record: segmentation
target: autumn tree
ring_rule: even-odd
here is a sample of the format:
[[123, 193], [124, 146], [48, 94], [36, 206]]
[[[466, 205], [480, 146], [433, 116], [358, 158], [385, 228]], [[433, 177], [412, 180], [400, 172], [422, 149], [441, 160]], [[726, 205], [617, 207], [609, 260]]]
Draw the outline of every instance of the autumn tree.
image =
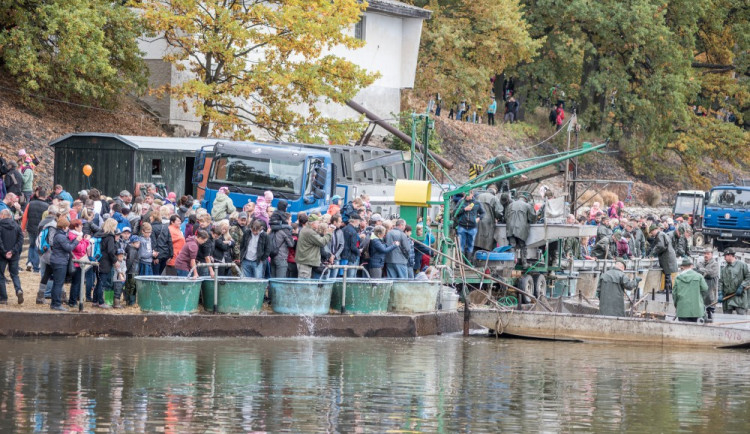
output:
[[439, 92], [446, 96], [461, 98], [479, 104], [488, 103], [491, 88], [490, 79], [510, 67], [529, 60], [535, 55], [545, 36], [534, 39], [530, 35], [518, 0], [415, 0], [413, 4], [434, 10], [432, 19], [426, 22], [422, 36], [418, 63], [417, 88], [423, 92]]
[[25, 95], [36, 94], [61, 96], [98, 104], [112, 104], [120, 93], [145, 87], [145, 67], [136, 41], [143, 31], [138, 18], [131, 10], [120, 3], [101, 0], [0, 0], [0, 60], [4, 69], [14, 78]]
[[191, 108], [201, 121], [200, 136], [208, 136], [212, 126], [215, 133], [229, 133], [238, 138], [253, 138], [248, 125], [261, 129], [277, 139], [289, 134], [302, 141], [321, 141], [324, 135], [331, 142], [345, 142], [360, 125], [352, 122], [337, 122], [323, 116], [315, 105], [321, 103], [343, 103], [353, 97], [362, 88], [372, 83], [375, 77], [352, 63], [331, 53], [334, 48], [356, 49], [364, 43], [354, 38], [350, 29], [359, 19], [367, 4], [355, 0], [173, 0], [146, 2], [141, 5], [149, 30], [163, 36], [170, 48], [164, 58], [179, 70], [189, 72], [188, 79], [166, 89], [172, 97], [184, 102], [185, 111]]

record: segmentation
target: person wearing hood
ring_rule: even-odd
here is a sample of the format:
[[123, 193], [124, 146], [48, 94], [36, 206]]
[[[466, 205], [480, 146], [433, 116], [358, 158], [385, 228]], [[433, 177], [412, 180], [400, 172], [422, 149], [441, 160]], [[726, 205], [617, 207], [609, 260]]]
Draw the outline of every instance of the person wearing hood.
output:
[[625, 290], [632, 290], [636, 288], [641, 279], [640, 277], [633, 279], [628, 278], [624, 272], [626, 264], [623, 260], [617, 260], [613, 268], [609, 269], [600, 276], [597, 288], [596, 295], [599, 300], [599, 315], [625, 317], [625, 307], [624, 302]]
[[0, 304], [7, 304], [7, 298], [5, 274], [6, 265], [12, 280], [18, 301], [18, 305], [24, 302], [23, 293], [19, 276], [19, 271], [18, 267], [24, 239], [23, 233], [20, 227], [12, 218], [12, 213], [8, 210], [2, 210], [0, 213]]
[[68, 271], [68, 265], [71, 258], [71, 254], [82, 239], [82, 233], [72, 240], [68, 236], [68, 229], [71, 222], [64, 216], [60, 216], [57, 221], [57, 229], [51, 246], [50, 265], [52, 269], [52, 274], [53, 284], [51, 302], [51, 310], [65, 311], [69, 310], [62, 305], [63, 298], [63, 287]]
[[276, 251], [272, 252], [271, 265], [271, 270], [273, 277], [280, 278], [286, 278], [288, 269], [288, 261], [289, 249], [295, 247], [295, 242], [292, 236], [291, 215], [286, 211], [288, 207], [288, 203], [285, 199], [280, 199], [277, 204], [277, 208], [270, 217], [269, 224], [272, 231], [272, 245]]
[[232, 200], [229, 196], [229, 188], [225, 186], [220, 188], [214, 200], [211, 211], [211, 216], [214, 221], [218, 221], [226, 218], [237, 210]]
[[673, 291], [673, 301], [676, 311], [676, 316], [680, 321], [697, 322], [698, 318], [703, 318], [706, 314], [704, 300], [708, 295], [708, 286], [703, 276], [693, 269], [693, 263], [691, 258], [685, 256], [681, 263], [681, 270], [675, 280]]
[[263, 221], [267, 228], [269, 221], [269, 217], [267, 211], [269, 205], [265, 198], [266, 197], [261, 196], [256, 199], [256, 204], [253, 213], [253, 218], [257, 220]]
[[112, 307], [105, 303], [103, 294], [105, 290], [114, 290], [112, 282], [112, 270], [117, 259], [116, 252], [117, 251], [115, 237], [115, 233], [117, 229], [117, 221], [109, 217], [104, 223], [101, 230], [93, 238], [100, 238], [100, 244], [101, 258], [98, 259], [99, 264], [98, 271], [98, 279], [94, 291], [93, 302], [95, 306], [106, 309]]
[[675, 252], [668, 236], [655, 225], [651, 225], [649, 228], [649, 236], [654, 239], [649, 256], [654, 256], [658, 257], [659, 264], [665, 276], [665, 290], [671, 290], [672, 286], [672, 274], [677, 272], [677, 260]]

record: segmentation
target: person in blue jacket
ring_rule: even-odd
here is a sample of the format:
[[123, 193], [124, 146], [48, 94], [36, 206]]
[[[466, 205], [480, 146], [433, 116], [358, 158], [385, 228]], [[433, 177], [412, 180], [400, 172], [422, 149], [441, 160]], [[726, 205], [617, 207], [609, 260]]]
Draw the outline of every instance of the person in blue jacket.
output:
[[393, 244], [389, 246], [384, 242], [386, 231], [383, 226], [378, 225], [374, 228], [369, 245], [369, 257], [370, 255], [369, 269], [370, 277], [374, 279], [382, 278], [383, 274], [383, 269], [385, 265], [385, 259], [387, 254], [399, 247], [399, 242], [397, 241]]

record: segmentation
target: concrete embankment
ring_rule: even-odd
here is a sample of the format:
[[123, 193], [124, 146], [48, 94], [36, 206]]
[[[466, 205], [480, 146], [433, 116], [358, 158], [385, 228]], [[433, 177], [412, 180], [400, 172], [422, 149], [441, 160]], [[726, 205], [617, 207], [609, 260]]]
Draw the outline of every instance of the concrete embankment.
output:
[[175, 336], [194, 337], [229, 336], [279, 337], [308, 336], [333, 337], [420, 337], [460, 331], [463, 324], [458, 312], [442, 312], [407, 315], [388, 314], [380, 315], [334, 315], [310, 316], [261, 314], [257, 315], [220, 315], [198, 314], [191, 315], [129, 314], [113, 315], [102, 313], [73, 313], [65, 314], [34, 312], [5, 312], [0, 317], [0, 336], [12, 337], [33, 336], [104, 336], [157, 337]]

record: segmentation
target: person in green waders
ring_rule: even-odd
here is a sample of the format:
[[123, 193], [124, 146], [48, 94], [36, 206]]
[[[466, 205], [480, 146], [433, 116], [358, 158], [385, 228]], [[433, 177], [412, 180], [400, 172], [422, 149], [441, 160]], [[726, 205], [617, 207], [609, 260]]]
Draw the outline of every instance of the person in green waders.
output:
[[688, 257], [684, 257], [680, 266], [681, 270], [677, 276], [673, 288], [673, 300], [676, 311], [676, 315], [680, 321], [696, 322], [700, 318], [705, 317], [705, 310], [704, 299], [708, 294], [708, 286], [703, 276], [693, 269], [693, 264], [692, 259]]
[[724, 258], [726, 262], [726, 266], [721, 270], [720, 285], [720, 291], [723, 292], [724, 297], [731, 296], [723, 302], [723, 313], [736, 313], [740, 315], [746, 315], [750, 298], [746, 291], [750, 289], [750, 270], [745, 262], [737, 260], [735, 256], [735, 250], [732, 248], [727, 248], [724, 252]]
[[634, 290], [642, 278], [629, 279], [624, 272], [626, 264], [623, 260], [617, 260], [613, 268], [603, 273], [600, 277], [597, 289], [596, 295], [599, 299], [599, 314], [605, 316], [612, 316], [625, 317], [625, 306], [624, 302], [625, 290]]

